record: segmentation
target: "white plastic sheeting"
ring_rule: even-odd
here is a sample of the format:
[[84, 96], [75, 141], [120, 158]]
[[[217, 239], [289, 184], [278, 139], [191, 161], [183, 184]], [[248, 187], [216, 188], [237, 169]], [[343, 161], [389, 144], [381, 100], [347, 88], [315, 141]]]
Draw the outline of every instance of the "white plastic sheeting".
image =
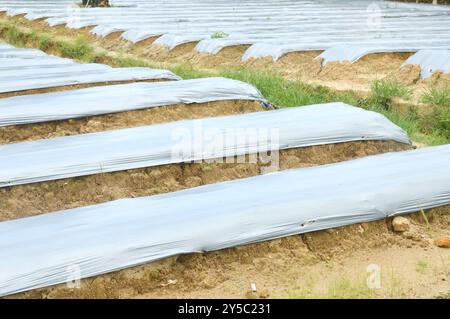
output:
[[404, 65], [411, 64], [418, 64], [421, 68], [421, 77], [422, 79], [430, 77], [435, 71], [440, 71], [444, 73], [450, 73], [450, 50], [421, 50], [416, 53], [410, 57], [405, 61]]
[[354, 63], [364, 56], [372, 53], [395, 52], [400, 52], [415, 51], [413, 50], [408, 50], [404, 48], [400, 49], [396, 49], [392, 47], [387, 46], [384, 48], [380, 47], [376, 47], [352, 45], [351, 46], [345, 45], [339, 45], [330, 48], [321, 53], [317, 58], [323, 58], [322, 65], [328, 64], [326, 63], [331, 62], [340, 62], [349, 61], [350, 63]]
[[115, 201], [99, 205], [74, 209], [0, 223], [0, 295], [7, 295], [73, 280], [74, 268], [81, 279], [110, 272], [180, 254], [215, 250], [329, 228], [377, 220], [392, 216], [450, 204], [450, 145], [404, 152], [390, 153], [329, 165], [284, 171], [245, 179], [215, 184], [162, 195]]
[[214, 118], [181, 121], [134, 128], [41, 140], [0, 146], [0, 187], [123, 170], [206, 159], [212, 159], [274, 150], [362, 140], [391, 140], [403, 143], [410, 143], [407, 134], [400, 128], [378, 113], [367, 111], [341, 103], [331, 103]]
[[140, 67], [118, 68], [113, 68], [109, 66], [100, 64], [80, 64], [70, 60], [48, 55], [40, 50], [12, 48], [8, 46], [0, 46], [0, 93], [12, 92], [35, 89], [49, 88], [53, 87], [106, 82], [151, 80], [158, 80], [162, 79], [171, 80], [180, 80], [181, 78], [167, 70], [153, 69]]
[[69, 119], [104, 114], [149, 108], [167, 105], [199, 103], [226, 100], [258, 100], [265, 103], [265, 99], [255, 87], [244, 82], [223, 78], [207, 78], [193, 80], [150, 83], [136, 83], [120, 85], [97, 87], [63, 92], [29, 95], [0, 99], [0, 126], [24, 124]]
[[[0, 47], [0, 57], [5, 64], [7, 60], [3, 60], [6, 59], [12, 58], [29, 59], [35, 59], [48, 58], [59, 59], [56, 57], [52, 56], [48, 56], [45, 52], [35, 49], [26, 49], [16, 48], [4, 47]], [[34, 61], [29, 61], [30, 63]]]
[[[297, 0], [195, 0], [187, 2], [183, 0], [115, 0], [113, 8], [77, 8], [73, 6], [76, 0], [1, 0], [0, 9], [11, 15], [26, 14], [26, 18], [31, 19], [47, 18], [48, 24], [53, 26], [65, 24], [70, 28], [95, 27], [91, 32], [100, 36], [106, 36], [114, 32], [124, 32], [121, 37], [134, 43], [152, 37], [162, 37], [155, 42], [173, 48], [186, 42], [199, 41], [196, 50], [214, 54], [228, 46], [243, 44], [252, 45], [242, 58], [272, 56], [275, 60], [287, 52], [311, 50], [325, 50], [337, 45], [371, 47], [371, 52], [414, 51], [422, 49], [450, 49], [450, 34], [447, 27], [450, 23], [450, 8], [445, 6], [434, 6], [423, 4], [412, 4], [382, 1], [360, 0], [325, 0], [319, 1]], [[216, 31], [228, 36], [221, 38], [213, 38]]]
[[8, 45], [10, 44], [0, 42], [0, 49], [14, 48], [12, 47], [14, 46]]
[[31, 70], [50, 68], [65, 66], [69, 66], [69, 67], [74, 65], [73, 61], [69, 59], [42, 58], [37, 60], [33, 59], [13, 58], [0, 58], [0, 72], [13, 71], [24, 70], [28, 69]]

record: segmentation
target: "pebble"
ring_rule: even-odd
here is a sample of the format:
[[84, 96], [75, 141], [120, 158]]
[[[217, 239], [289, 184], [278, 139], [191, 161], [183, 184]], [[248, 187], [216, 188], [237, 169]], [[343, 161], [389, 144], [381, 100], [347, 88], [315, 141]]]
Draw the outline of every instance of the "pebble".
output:
[[435, 245], [442, 248], [450, 248], [450, 237], [448, 236], [446, 236], [439, 239], [436, 239], [434, 242]]
[[395, 232], [403, 232], [408, 231], [410, 227], [410, 223], [408, 219], [404, 217], [398, 216], [393, 219], [392, 224], [393, 228]]

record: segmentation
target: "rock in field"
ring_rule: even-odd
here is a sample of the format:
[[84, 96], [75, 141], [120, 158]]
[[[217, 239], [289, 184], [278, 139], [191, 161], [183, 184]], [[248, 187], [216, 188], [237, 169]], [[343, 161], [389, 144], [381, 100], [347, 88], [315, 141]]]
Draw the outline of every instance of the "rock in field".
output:
[[408, 219], [404, 217], [398, 216], [393, 219], [392, 224], [393, 228], [395, 232], [403, 232], [408, 231], [410, 227], [410, 223]]
[[434, 242], [436, 246], [443, 248], [450, 248], [450, 236], [445, 236], [445, 237], [438, 239], [437, 238]]

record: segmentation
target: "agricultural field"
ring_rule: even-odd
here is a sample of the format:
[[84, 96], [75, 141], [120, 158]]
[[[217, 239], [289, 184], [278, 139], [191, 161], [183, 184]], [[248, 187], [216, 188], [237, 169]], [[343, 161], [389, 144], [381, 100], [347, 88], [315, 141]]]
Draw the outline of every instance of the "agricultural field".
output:
[[0, 13], [0, 296], [6, 298], [285, 298], [450, 298], [450, 37], [450, 6], [386, 1], [346, 0], [301, 1], [141, 0], [114, 0], [106, 7], [94, 7], [70, 0], [1, 0]]

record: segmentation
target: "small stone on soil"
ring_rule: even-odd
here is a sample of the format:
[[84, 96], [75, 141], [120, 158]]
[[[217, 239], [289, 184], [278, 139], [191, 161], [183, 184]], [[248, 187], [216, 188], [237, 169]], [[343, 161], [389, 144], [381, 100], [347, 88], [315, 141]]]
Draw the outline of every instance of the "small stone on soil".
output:
[[404, 217], [398, 216], [393, 219], [392, 224], [393, 228], [395, 232], [403, 232], [408, 231], [410, 227], [410, 223], [408, 219]]
[[259, 297], [262, 298], [268, 298], [270, 295], [269, 291], [267, 289], [263, 289], [259, 294]]
[[436, 246], [443, 248], [450, 248], [450, 238], [449, 236], [445, 236], [445, 237], [438, 239], [437, 238], [434, 242]]

